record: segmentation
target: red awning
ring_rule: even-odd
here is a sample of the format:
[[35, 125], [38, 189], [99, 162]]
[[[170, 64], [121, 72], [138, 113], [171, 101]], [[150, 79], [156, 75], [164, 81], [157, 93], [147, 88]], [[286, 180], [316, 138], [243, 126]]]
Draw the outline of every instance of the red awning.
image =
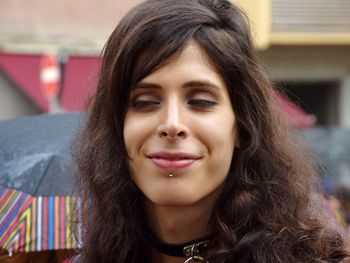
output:
[[63, 77], [63, 87], [62, 92], [60, 98], [61, 105], [64, 110], [71, 111], [79, 111], [83, 109], [85, 101], [96, 86], [97, 79], [98, 75], [98, 70], [100, 63], [100, 59], [97, 57], [70, 56], [65, 66]]
[[[70, 56], [65, 64], [62, 83], [63, 83], [60, 93], [60, 106], [67, 111], [77, 111], [82, 110], [85, 100], [96, 85], [97, 72], [99, 67], [100, 59], [97, 57]], [[48, 102], [42, 92], [40, 85], [40, 62], [43, 55], [4, 54], [6, 53], [0, 53], [0, 68], [15, 85], [40, 109], [44, 112], [48, 112]]]
[[40, 63], [41, 55], [28, 55], [10, 54], [0, 53], [0, 68], [15, 85], [36, 105], [43, 111], [48, 111], [48, 104], [41, 91], [40, 86]]
[[[78, 111], [82, 110], [86, 99], [96, 86], [98, 71], [100, 61], [99, 57], [76, 56], [69, 56], [64, 67], [62, 86], [60, 97], [60, 107], [67, 111]], [[40, 62], [42, 55], [30, 55], [8, 54], [0, 53], [0, 70], [3, 70], [8, 77], [19, 87], [28, 98], [44, 112], [48, 112], [48, 103], [42, 93], [40, 86]], [[305, 112], [299, 107], [292, 102], [285, 96], [276, 91], [276, 102], [281, 108], [286, 117], [295, 128], [306, 128], [314, 126], [316, 121], [315, 117]]]
[[292, 126], [300, 129], [309, 128], [315, 126], [316, 122], [316, 118], [314, 115], [306, 113], [305, 111], [291, 101], [285, 96], [277, 91], [275, 93], [276, 102], [281, 109], [282, 113], [287, 119], [287, 120]]

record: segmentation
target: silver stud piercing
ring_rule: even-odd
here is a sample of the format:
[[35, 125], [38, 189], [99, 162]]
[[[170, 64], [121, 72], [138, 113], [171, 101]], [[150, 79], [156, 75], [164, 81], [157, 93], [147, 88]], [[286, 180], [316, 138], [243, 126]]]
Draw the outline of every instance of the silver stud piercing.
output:
[[173, 177], [174, 176], [173, 172], [170, 172], [169, 175], [169, 177]]

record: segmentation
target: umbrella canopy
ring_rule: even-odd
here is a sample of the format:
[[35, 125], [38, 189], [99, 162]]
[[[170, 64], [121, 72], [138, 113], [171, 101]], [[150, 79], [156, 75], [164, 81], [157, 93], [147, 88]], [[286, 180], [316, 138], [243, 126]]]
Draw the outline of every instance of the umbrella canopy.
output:
[[30, 252], [63, 249], [71, 249], [77, 247], [77, 242], [75, 238], [71, 233], [70, 222], [73, 218], [70, 213], [72, 204], [77, 200], [69, 196], [42, 196], [34, 197], [23, 192], [4, 187], [0, 185], [0, 248], [7, 250], [10, 254], [18, 252]]
[[70, 215], [71, 205], [77, 201], [71, 197], [74, 183], [70, 155], [70, 142], [78, 126], [80, 114], [76, 113], [69, 114], [43, 115], [0, 122], [0, 143], [1, 147], [0, 156], [0, 247], [10, 252], [27, 252], [57, 249], [68, 249], [75, 248], [77, 243], [70, 232], [69, 222], [77, 215]]
[[4, 186], [22, 191], [32, 195], [71, 195], [73, 188], [73, 181], [70, 154], [70, 141], [74, 133], [77, 129], [80, 115], [77, 113], [65, 113], [67, 114], [47, 115], [41, 115], [11, 120], [0, 121], [0, 184]]

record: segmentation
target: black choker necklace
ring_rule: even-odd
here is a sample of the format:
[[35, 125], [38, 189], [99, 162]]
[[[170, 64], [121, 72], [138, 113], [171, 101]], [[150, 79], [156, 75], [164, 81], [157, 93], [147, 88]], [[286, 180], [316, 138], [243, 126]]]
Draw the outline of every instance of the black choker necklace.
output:
[[207, 236], [203, 238], [197, 239], [183, 243], [172, 244], [163, 242], [158, 240], [149, 233], [145, 233], [145, 236], [148, 242], [158, 251], [163, 254], [178, 257], [190, 257], [198, 260], [196, 261], [204, 260], [200, 255], [201, 252], [209, 246], [212, 240], [212, 236]]

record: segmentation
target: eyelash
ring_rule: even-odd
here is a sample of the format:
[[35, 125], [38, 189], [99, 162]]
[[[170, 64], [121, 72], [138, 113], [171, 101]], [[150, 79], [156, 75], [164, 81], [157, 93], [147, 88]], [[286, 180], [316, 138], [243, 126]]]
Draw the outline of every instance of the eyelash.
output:
[[132, 103], [132, 107], [138, 109], [150, 107], [155, 106], [160, 104], [160, 103], [156, 101], [144, 100], [137, 100]]
[[[190, 100], [189, 99], [188, 104], [193, 107], [204, 108], [209, 108], [214, 106], [217, 104], [216, 102], [202, 99], [196, 99], [194, 100]], [[138, 109], [142, 109], [157, 106], [161, 103], [157, 101], [145, 100], [137, 100], [132, 103], [132, 107]]]
[[215, 106], [217, 103], [213, 101], [205, 100], [201, 99], [197, 99], [195, 100], [191, 100], [187, 103], [190, 104], [191, 106], [198, 107], [207, 108]]

